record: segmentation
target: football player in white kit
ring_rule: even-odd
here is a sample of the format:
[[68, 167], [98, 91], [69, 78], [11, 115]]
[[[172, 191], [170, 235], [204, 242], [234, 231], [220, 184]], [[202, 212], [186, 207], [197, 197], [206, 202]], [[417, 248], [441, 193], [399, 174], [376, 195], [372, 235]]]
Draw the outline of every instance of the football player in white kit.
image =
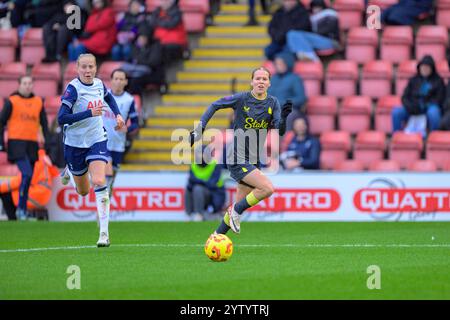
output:
[[138, 114], [135, 107], [135, 100], [132, 95], [125, 91], [128, 81], [127, 76], [125, 71], [121, 69], [114, 69], [111, 75], [111, 89], [109, 90], [117, 104], [121, 114], [126, 124], [130, 119], [130, 126], [125, 126], [119, 130], [115, 130], [116, 122], [116, 118], [113, 112], [107, 109], [106, 110], [103, 115], [103, 122], [108, 136], [107, 147], [110, 154], [110, 160], [107, 165], [106, 170], [106, 179], [110, 198], [112, 195], [112, 188], [115, 177], [123, 159], [127, 138], [127, 133], [136, 134], [139, 127], [139, 121]]
[[77, 61], [77, 67], [78, 77], [68, 84], [62, 97], [62, 104], [59, 111], [58, 118], [59, 125], [64, 126], [64, 155], [67, 165], [62, 175], [62, 184], [68, 184], [70, 177], [75, 185], [77, 193], [85, 197], [90, 191], [90, 181], [94, 186], [100, 229], [100, 234], [97, 247], [106, 247], [110, 245], [108, 228], [110, 203], [105, 175], [106, 165], [109, 159], [109, 153], [107, 147], [107, 133], [103, 126], [102, 115], [107, 104], [113, 112], [116, 118], [116, 130], [122, 129], [125, 124], [114, 98], [108, 92], [102, 81], [95, 77], [97, 68], [95, 55], [89, 54], [81, 54]]

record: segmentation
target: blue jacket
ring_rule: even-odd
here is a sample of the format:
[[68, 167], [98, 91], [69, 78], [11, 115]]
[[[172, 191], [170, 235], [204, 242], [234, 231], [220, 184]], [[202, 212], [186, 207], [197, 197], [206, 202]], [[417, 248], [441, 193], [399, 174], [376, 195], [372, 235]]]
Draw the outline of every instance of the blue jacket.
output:
[[282, 58], [285, 62], [287, 66], [287, 72], [282, 74], [277, 73], [271, 77], [271, 85], [268, 90], [268, 94], [275, 96], [278, 100], [281, 106], [289, 99], [293, 101], [293, 109], [300, 110], [302, 106], [306, 103], [307, 99], [305, 92], [303, 80], [296, 74], [292, 72], [294, 65], [295, 61], [293, 55], [289, 53], [281, 53], [276, 56]]
[[283, 159], [293, 158], [300, 159], [301, 163], [301, 168], [308, 169], [319, 169], [320, 163], [320, 154], [321, 148], [319, 140], [315, 136], [307, 135], [305, 139], [301, 141], [298, 141], [295, 135], [288, 146], [287, 151], [284, 152], [281, 157], [283, 161]]

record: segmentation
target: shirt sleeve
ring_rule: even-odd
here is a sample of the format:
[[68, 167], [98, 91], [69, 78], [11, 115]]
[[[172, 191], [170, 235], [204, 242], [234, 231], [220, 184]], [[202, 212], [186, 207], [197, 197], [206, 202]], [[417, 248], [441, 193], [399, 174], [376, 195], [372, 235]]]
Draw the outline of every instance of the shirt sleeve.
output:
[[78, 96], [77, 95], [77, 91], [73, 85], [69, 84], [66, 88], [61, 98], [62, 105], [63, 104], [67, 106], [71, 109], [77, 100]]
[[131, 123], [129, 127], [128, 128], [128, 132], [131, 132], [139, 128], [139, 120], [138, 115], [135, 109], [135, 106], [134, 99], [130, 106], [128, 117], [129, 120], [130, 118]]
[[202, 116], [200, 120], [202, 128], [203, 129], [205, 129], [207, 124], [214, 114], [217, 111], [221, 109], [231, 108], [235, 109], [235, 108], [237, 104], [241, 99], [243, 94], [242, 93], [238, 93], [231, 96], [224, 97], [212, 103], [205, 112]]

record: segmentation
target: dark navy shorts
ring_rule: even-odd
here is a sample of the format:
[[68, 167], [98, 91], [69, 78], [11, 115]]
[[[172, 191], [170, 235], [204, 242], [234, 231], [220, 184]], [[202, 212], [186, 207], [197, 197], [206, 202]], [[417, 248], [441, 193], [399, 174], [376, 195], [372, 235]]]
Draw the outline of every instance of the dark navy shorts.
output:
[[119, 169], [121, 164], [123, 161], [124, 152], [110, 151], [109, 150], [110, 156], [110, 160], [112, 161], [112, 165], [115, 170], [117, 170]]
[[110, 158], [110, 153], [107, 148], [107, 140], [96, 143], [89, 148], [80, 148], [64, 145], [64, 157], [69, 169], [74, 176], [81, 176], [85, 174], [88, 170], [88, 166], [90, 162], [95, 161], [103, 161], [107, 163]]
[[243, 164], [237, 164], [227, 165], [228, 169], [230, 172], [231, 177], [238, 182], [239, 182], [247, 175], [251, 172], [256, 169], [259, 169], [259, 165], [258, 165], [247, 163]]

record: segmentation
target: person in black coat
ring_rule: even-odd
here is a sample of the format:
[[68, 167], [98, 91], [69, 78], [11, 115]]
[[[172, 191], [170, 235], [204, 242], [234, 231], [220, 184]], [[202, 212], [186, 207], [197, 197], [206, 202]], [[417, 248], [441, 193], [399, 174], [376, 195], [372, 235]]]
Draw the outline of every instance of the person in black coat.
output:
[[265, 49], [265, 55], [269, 60], [273, 60], [276, 54], [280, 52], [284, 49], [286, 42], [286, 35], [288, 31], [293, 30], [311, 31], [311, 24], [308, 10], [305, 7], [299, 0], [283, 0], [282, 7], [275, 12], [272, 19], [269, 24], [268, 31], [271, 38], [271, 42]]
[[445, 99], [445, 85], [443, 80], [439, 75], [436, 70], [434, 59], [430, 55], [426, 55], [418, 64], [417, 69], [417, 74], [409, 80], [402, 96], [402, 106], [398, 108], [393, 109], [392, 113], [393, 129], [395, 132], [401, 130], [404, 123], [408, 120], [411, 115], [419, 115], [426, 114], [429, 131], [437, 130], [439, 128], [443, 106]]

